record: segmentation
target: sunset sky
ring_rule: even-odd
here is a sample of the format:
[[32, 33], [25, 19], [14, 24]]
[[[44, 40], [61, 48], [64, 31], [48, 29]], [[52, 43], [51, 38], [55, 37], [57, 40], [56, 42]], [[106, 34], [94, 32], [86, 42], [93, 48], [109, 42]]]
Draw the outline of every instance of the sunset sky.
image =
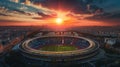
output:
[[[30, 5], [26, 4], [21, 4], [24, 3], [24, 0], [20, 0], [18, 3], [14, 2], [11, 0], [0, 0], [0, 19], [0, 26], [30, 26], [35, 25], [33, 26], [44, 25], [48, 25], [53, 26], [53, 25], [70, 26], [111, 26], [120, 25], [120, 6], [118, 2], [120, 2], [120, 0], [105, 0], [107, 1], [101, 0], [96, 1], [94, 0], [32, 0], [31, 4]], [[62, 24], [57, 24], [54, 20], [58, 18], [62, 18], [63, 21]], [[17, 6], [14, 6], [15, 5]]]

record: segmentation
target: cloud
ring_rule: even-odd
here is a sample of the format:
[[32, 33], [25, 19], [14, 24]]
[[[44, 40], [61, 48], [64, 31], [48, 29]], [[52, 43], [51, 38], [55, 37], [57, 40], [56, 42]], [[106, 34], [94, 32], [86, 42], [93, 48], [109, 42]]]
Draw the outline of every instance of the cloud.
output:
[[56, 9], [62, 8], [66, 9], [75, 8], [78, 6], [80, 6], [80, 2], [82, 5], [82, 1], [80, 0], [47, 0], [41, 4], [45, 5], [44, 6]]
[[[104, 11], [108, 10], [109, 12], [110, 8], [113, 12], [113, 9], [115, 11], [114, 9], [119, 10], [118, 8], [120, 8], [119, 4], [118, 6], [119, 2], [118, 0], [115, 1], [111, 0], [104, 0], [106, 1], [100, 0], [31, 0], [35, 3], [41, 3], [43, 6], [48, 8], [49, 9], [53, 9], [57, 11], [60, 10], [66, 11], [70, 11], [75, 14], [84, 14], [85, 17], [85, 14], [91, 13], [89, 12], [91, 9], [91, 8], [95, 10], [100, 9], [98, 8], [103, 8], [103, 11], [106, 10]], [[109, 16], [105, 18], [93, 19], [92, 20], [102, 21], [102, 22], [112, 25], [120, 25], [120, 20], [116, 17], [119, 17], [120, 15], [120, 14], [116, 16], [116, 15]], [[0, 20], [0, 23], [5, 22], [12, 22], [13, 21], [14, 23], [14, 20]], [[104, 15], [100, 16], [102, 17], [106, 16]], [[107, 7], [109, 7], [109, 10], [108, 9]], [[93, 18], [96, 16], [91, 17]], [[81, 17], [76, 17], [79, 18]], [[92, 8], [91, 6], [92, 4]], [[97, 2], [94, 2], [95, 1]]]
[[91, 21], [92, 20], [105, 23], [110, 25], [117, 26], [117, 25], [120, 26], [120, 19], [117, 17], [113, 18], [107, 17], [101, 18], [89, 17], [91, 18], [87, 19]]

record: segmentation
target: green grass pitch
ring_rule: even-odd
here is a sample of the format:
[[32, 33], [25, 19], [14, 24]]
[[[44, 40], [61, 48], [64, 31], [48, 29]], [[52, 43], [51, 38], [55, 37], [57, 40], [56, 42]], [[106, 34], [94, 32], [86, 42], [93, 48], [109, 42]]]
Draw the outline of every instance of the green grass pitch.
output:
[[45, 45], [47, 46], [42, 46], [44, 47], [40, 48], [40, 50], [47, 51], [70, 51], [77, 50], [77, 47], [76, 46], [68, 45]]

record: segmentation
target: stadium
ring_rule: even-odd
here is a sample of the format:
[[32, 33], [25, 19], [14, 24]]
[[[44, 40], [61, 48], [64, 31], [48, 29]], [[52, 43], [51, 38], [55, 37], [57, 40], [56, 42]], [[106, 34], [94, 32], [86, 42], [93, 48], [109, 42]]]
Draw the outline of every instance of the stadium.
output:
[[99, 53], [99, 45], [95, 43], [95, 42], [90, 39], [83, 37], [79, 36], [77, 33], [73, 32], [50, 32], [50, 33], [39, 35], [36, 36], [32, 38], [28, 39], [25, 41], [20, 44], [22, 45], [19, 45], [19, 49], [20, 49], [22, 55], [27, 58], [35, 60], [44, 61], [52, 62], [71, 61], [77, 61], [87, 59], [96, 55]]

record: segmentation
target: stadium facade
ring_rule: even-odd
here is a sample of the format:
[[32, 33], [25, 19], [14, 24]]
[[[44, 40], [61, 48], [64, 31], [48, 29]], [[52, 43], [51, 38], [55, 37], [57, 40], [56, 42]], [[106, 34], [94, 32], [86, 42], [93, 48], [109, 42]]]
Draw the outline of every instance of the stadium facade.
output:
[[[19, 49], [22, 56], [26, 59], [25, 61], [33, 64], [37, 64], [39, 65], [38, 61], [39, 62], [57, 62], [55, 63], [59, 62], [63, 63], [64, 62], [76, 63], [87, 62], [88, 60], [92, 60], [91, 58], [93, 58], [100, 54], [99, 44], [94, 41], [88, 38], [80, 36], [75, 32], [49, 32], [47, 33], [39, 33], [32, 38], [30, 38], [24, 41], [19, 45]], [[74, 49], [72, 48], [70, 47], [74, 47]], [[94, 60], [96, 59], [92, 59]]]

